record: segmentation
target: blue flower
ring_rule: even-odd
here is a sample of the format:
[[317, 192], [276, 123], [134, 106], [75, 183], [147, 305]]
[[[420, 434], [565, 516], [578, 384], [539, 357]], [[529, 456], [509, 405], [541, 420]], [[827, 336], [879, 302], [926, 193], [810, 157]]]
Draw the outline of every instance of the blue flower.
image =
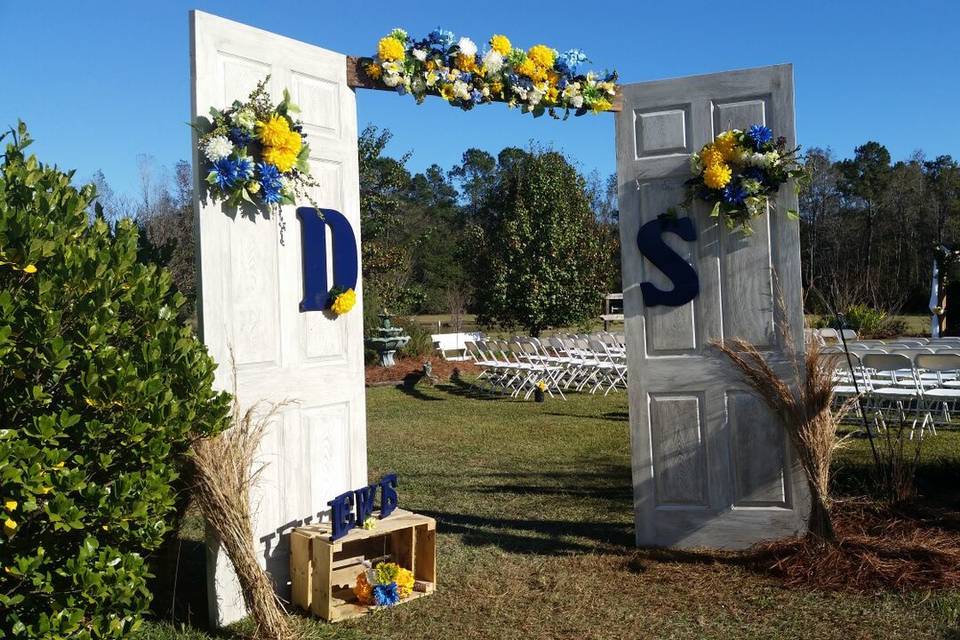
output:
[[248, 178], [252, 171], [252, 164], [248, 158], [234, 158], [227, 156], [216, 161], [213, 165], [216, 176], [216, 183], [219, 188], [224, 191], [232, 189], [237, 182], [242, 182]]
[[763, 169], [759, 167], [749, 167], [744, 169], [741, 176], [745, 179], [754, 179], [758, 181], [763, 184], [766, 178], [766, 175]]
[[581, 63], [589, 61], [586, 55], [581, 49], [571, 49], [557, 56], [556, 63], [556, 68], [562, 73], [571, 75], [575, 75], [577, 69]]
[[267, 203], [278, 203], [282, 198], [282, 184], [280, 172], [275, 166], [268, 163], [257, 163], [257, 169], [259, 173], [260, 195], [261, 199]]
[[723, 189], [723, 197], [724, 201], [730, 204], [742, 204], [748, 194], [745, 188], [738, 182], [731, 182]]
[[395, 581], [385, 585], [374, 585], [373, 592], [374, 601], [377, 606], [391, 606], [399, 602], [399, 590]]
[[473, 74], [468, 72], [461, 74], [458, 79], [462, 81], [467, 84], [471, 83], [473, 78]]
[[233, 142], [236, 147], [245, 147], [252, 141], [253, 137], [252, 133], [248, 130], [240, 127], [232, 127], [229, 132], [229, 139]]
[[453, 45], [455, 38], [454, 34], [452, 32], [441, 29], [439, 27], [429, 33], [427, 39], [431, 44], [439, 46], [444, 49], [448, 49]]
[[773, 135], [771, 129], [763, 125], [755, 124], [750, 127], [746, 135], [753, 141], [756, 150], [760, 150], [763, 146], [765, 144], [772, 140]]
[[471, 97], [473, 101], [478, 104], [483, 101], [483, 95], [478, 89], [473, 89], [471, 92]]

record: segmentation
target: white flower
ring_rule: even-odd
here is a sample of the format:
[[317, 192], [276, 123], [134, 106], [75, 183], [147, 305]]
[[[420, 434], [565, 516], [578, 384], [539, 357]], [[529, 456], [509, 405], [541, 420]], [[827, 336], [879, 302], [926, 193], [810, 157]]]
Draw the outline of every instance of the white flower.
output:
[[517, 85], [513, 85], [512, 88], [514, 93], [522, 100], [526, 100], [527, 96], [527, 90], [522, 87]]
[[779, 162], [780, 158], [778, 151], [771, 151], [763, 154], [764, 160], [764, 165], [768, 167], [773, 166]]
[[210, 138], [206, 143], [204, 147], [204, 153], [208, 159], [212, 162], [219, 160], [231, 154], [234, 150], [234, 146], [226, 136], [221, 135]]
[[462, 81], [458, 80], [453, 83], [453, 88], [455, 97], [462, 99], [469, 99], [470, 95], [469, 89], [467, 84]]
[[502, 68], [503, 62], [503, 58], [501, 54], [494, 50], [490, 50], [483, 56], [483, 65], [486, 67], [488, 74], [495, 74]]
[[461, 37], [458, 42], [458, 46], [460, 53], [470, 57], [475, 56], [477, 52], [477, 46], [469, 37]]
[[690, 170], [693, 175], [698, 175], [702, 172], [703, 168], [701, 159], [697, 153], [691, 155], [689, 160]]
[[489, 87], [485, 85], [481, 90], [481, 94], [485, 97], [489, 97], [490, 95], [490, 91]]
[[544, 95], [542, 91], [536, 89], [530, 90], [527, 95], [527, 101], [530, 106], [535, 106], [540, 102]]
[[234, 124], [249, 130], [251, 130], [255, 127], [256, 121], [256, 117], [252, 110], [248, 109], [242, 109], [235, 112], [232, 116], [232, 120]]
[[385, 62], [383, 65], [383, 69], [385, 73], [390, 74], [399, 74], [402, 69], [401, 65], [395, 62]]
[[427, 51], [423, 49], [414, 48], [412, 52], [413, 56], [418, 60], [422, 62], [426, 61]]
[[436, 71], [431, 71], [427, 73], [425, 80], [426, 80], [426, 87], [433, 87], [436, 83], [439, 77]]
[[753, 179], [747, 179], [742, 181], [742, 185], [746, 191], [750, 194], [754, 194], [758, 193], [761, 189], [761, 184], [759, 180]]
[[400, 78], [399, 74], [393, 73], [388, 73], [383, 76], [383, 81], [385, 85], [392, 88], [397, 86], [400, 82]]
[[570, 102], [572, 107], [576, 109], [580, 109], [583, 105], [584, 99], [582, 95], [577, 95], [572, 97]]
[[764, 166], [766, 161], [764, 154], [755, 152], [753, 153], [748, 153], [744, 158], [744, 164], [751, 166], [760, 167]]

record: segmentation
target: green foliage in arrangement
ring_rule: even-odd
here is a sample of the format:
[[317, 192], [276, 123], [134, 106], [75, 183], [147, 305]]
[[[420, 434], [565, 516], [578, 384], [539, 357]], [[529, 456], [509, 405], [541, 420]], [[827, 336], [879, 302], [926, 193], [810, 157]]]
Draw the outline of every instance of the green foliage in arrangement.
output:
[[605, 291], [604, 256], [601, 248], [600, 235], [582, 177], [560, 152], [534, 152], [522, 154], [503, 171], [486, 204], [486, 220], [478, 230], [476, 275], [478, 322], [525, 327], [533, 336], [549, 326], [571, 326], [598, 312]]
[[172, 291], [169, 273], [137, 261], [138, 232], [132, 221], [122, 220], [112, 230], [100, 214], [89, 223], [87, 209], [96, 194], [93, 186], [71, 187], [72, 176], [23, 153], [31, 140], [23, 123], [8, 138], [0, 169], [0, 398], [0, 638], [121, 638], [137, 628], [150, 601], [144, 555], [157, 548], [171, 526], [176, 480], [191, 440], [224, 429], [229, 412], [229, 396], [211, 390], [215, 365], [202, 344], [176, 318], [184, 297]]

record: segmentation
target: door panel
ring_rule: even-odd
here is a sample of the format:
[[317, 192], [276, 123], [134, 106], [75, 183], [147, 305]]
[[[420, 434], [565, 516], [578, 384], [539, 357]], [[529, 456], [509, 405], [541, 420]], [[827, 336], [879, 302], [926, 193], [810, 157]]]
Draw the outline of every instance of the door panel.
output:
[[[696, 269], [700, 283], [700, 296], [680, 307], [644, 307], [639, 284], [648, 281], [665, 290], [673, 284], [638, 252], [637, 235], [641, 226], [685, 200], [684, 182], [689, 178], [689, 157], [722, 130], [764, 122], [794, 145], [792, 68], [780, 66], [623, 86], [624, 110], [616, 116], [618, 173], [626, 335], [628, 347], [630, 413], [637, 544], [741, 548], [759, 540], [798, 533], [803, 530], [810, 501], [781, 423], [740, 381], [739, 375], [711, 345], [712, 339], [742, 337], [766, 349], [781, 371], [792, 371], [774, 328], [783, 322], [796, 345], [803, 345], [798, 226], [782, 212], [796, 207], [796, 195], [786, 186], [777, 197], [777, 211], [755, 220], [753, 236], [728, 231], [700, 201], [679, 214], [693, 217], [698, 240], [689, 243], [668, 232], [663, 240]], [[782, 318], [774, 299], [779, 293], [784, 299], [786, 314]]]
[[[303, 284], [301, 230], [294, 206], [284, 207], [282, 217], [261, 210], [255, 215], [229, 210], [203, 199], [199, 170], [195, 181], [199, 260], [199, 308], [201, 336], [219, 365], [216, 385], [235, 392], [244, 409], [260, 401], [289, 402], [273, 420], [263, 440], [256, 463], [262, 470], [251, 496], [255, 546], [281, 597], [288, 597], [288, 540], [291, 527], [326, 517], [328, 500], [367, 481], [362, 336], [362, 287], [358, 284], [356, 310], [337, 318], [322, 312], [299, 312]], [[359, 244], [359, 198], [355, 94], [347, 85], [345, 56], [201, 12], [191, 12], [194, 116], [206, 115], [211, 107], [223, 108], [244, 97], [269, 73], [271, 98], [279, 102], [285, 87], [301, 108], [300, 116], [311, 147], [311, 168], [319, 185], [310, 193], [320, 207], [339, 210], [351, 222]], [[228, 561], [213, 544], [209, 561], [212, 619], [221, 626], [243, 616], [243, 604]], [[194, 151], [194, 167], [202, 164]], [[329, 265], [331, 241], [326, 242]]]

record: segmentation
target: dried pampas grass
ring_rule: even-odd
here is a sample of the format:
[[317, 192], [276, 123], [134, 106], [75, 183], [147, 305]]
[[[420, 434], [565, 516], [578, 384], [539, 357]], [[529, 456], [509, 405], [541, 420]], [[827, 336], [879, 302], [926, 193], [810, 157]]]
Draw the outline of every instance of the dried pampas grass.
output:
[[254, 457], [269, 422], [287, 403], [272, 404], [260, 402], [243, 412], [235, 398], [232, 427], [216, 436], [198, 441], [192, 446], [191, 455], [196, 470], [195, 477], [194, 496], [207, 523], [232, 563], [240, 585], [246, 608], [256, 626], [255, 637], [271, 640], [286, 640], [294, 637], [286, 617], [278, 605], [270, 579], [258, 563], [254, 549], [249, 489], [262, 467], [253, 469]]
[[[834, 410], [833, 376], [837, 363], [836, 357], [823, 353], [819, 345], [808, 345], [804, 355], [799, 354], [786, 327], [779, 323], [777, 329], [782, 341], [786, 360], [792, 364], [792, 375], [785, 379], [777, 373], [771, 361], [753, 344], [741, 339], [714, 341], [713, 345], [726, 355], [747, 383], [783, 421], [809, 485], [812, 501], [809, 528], [810, 533], [824, 541], [836, 541], [830, 516], [829, 487], [830, 468], [834, 453], [841, 442], [836, 433], [837, 426], [852, 405], [850, 401]], [[781, 318], [786, 318], [785, 307], [781, 298], [778, 302]]]

